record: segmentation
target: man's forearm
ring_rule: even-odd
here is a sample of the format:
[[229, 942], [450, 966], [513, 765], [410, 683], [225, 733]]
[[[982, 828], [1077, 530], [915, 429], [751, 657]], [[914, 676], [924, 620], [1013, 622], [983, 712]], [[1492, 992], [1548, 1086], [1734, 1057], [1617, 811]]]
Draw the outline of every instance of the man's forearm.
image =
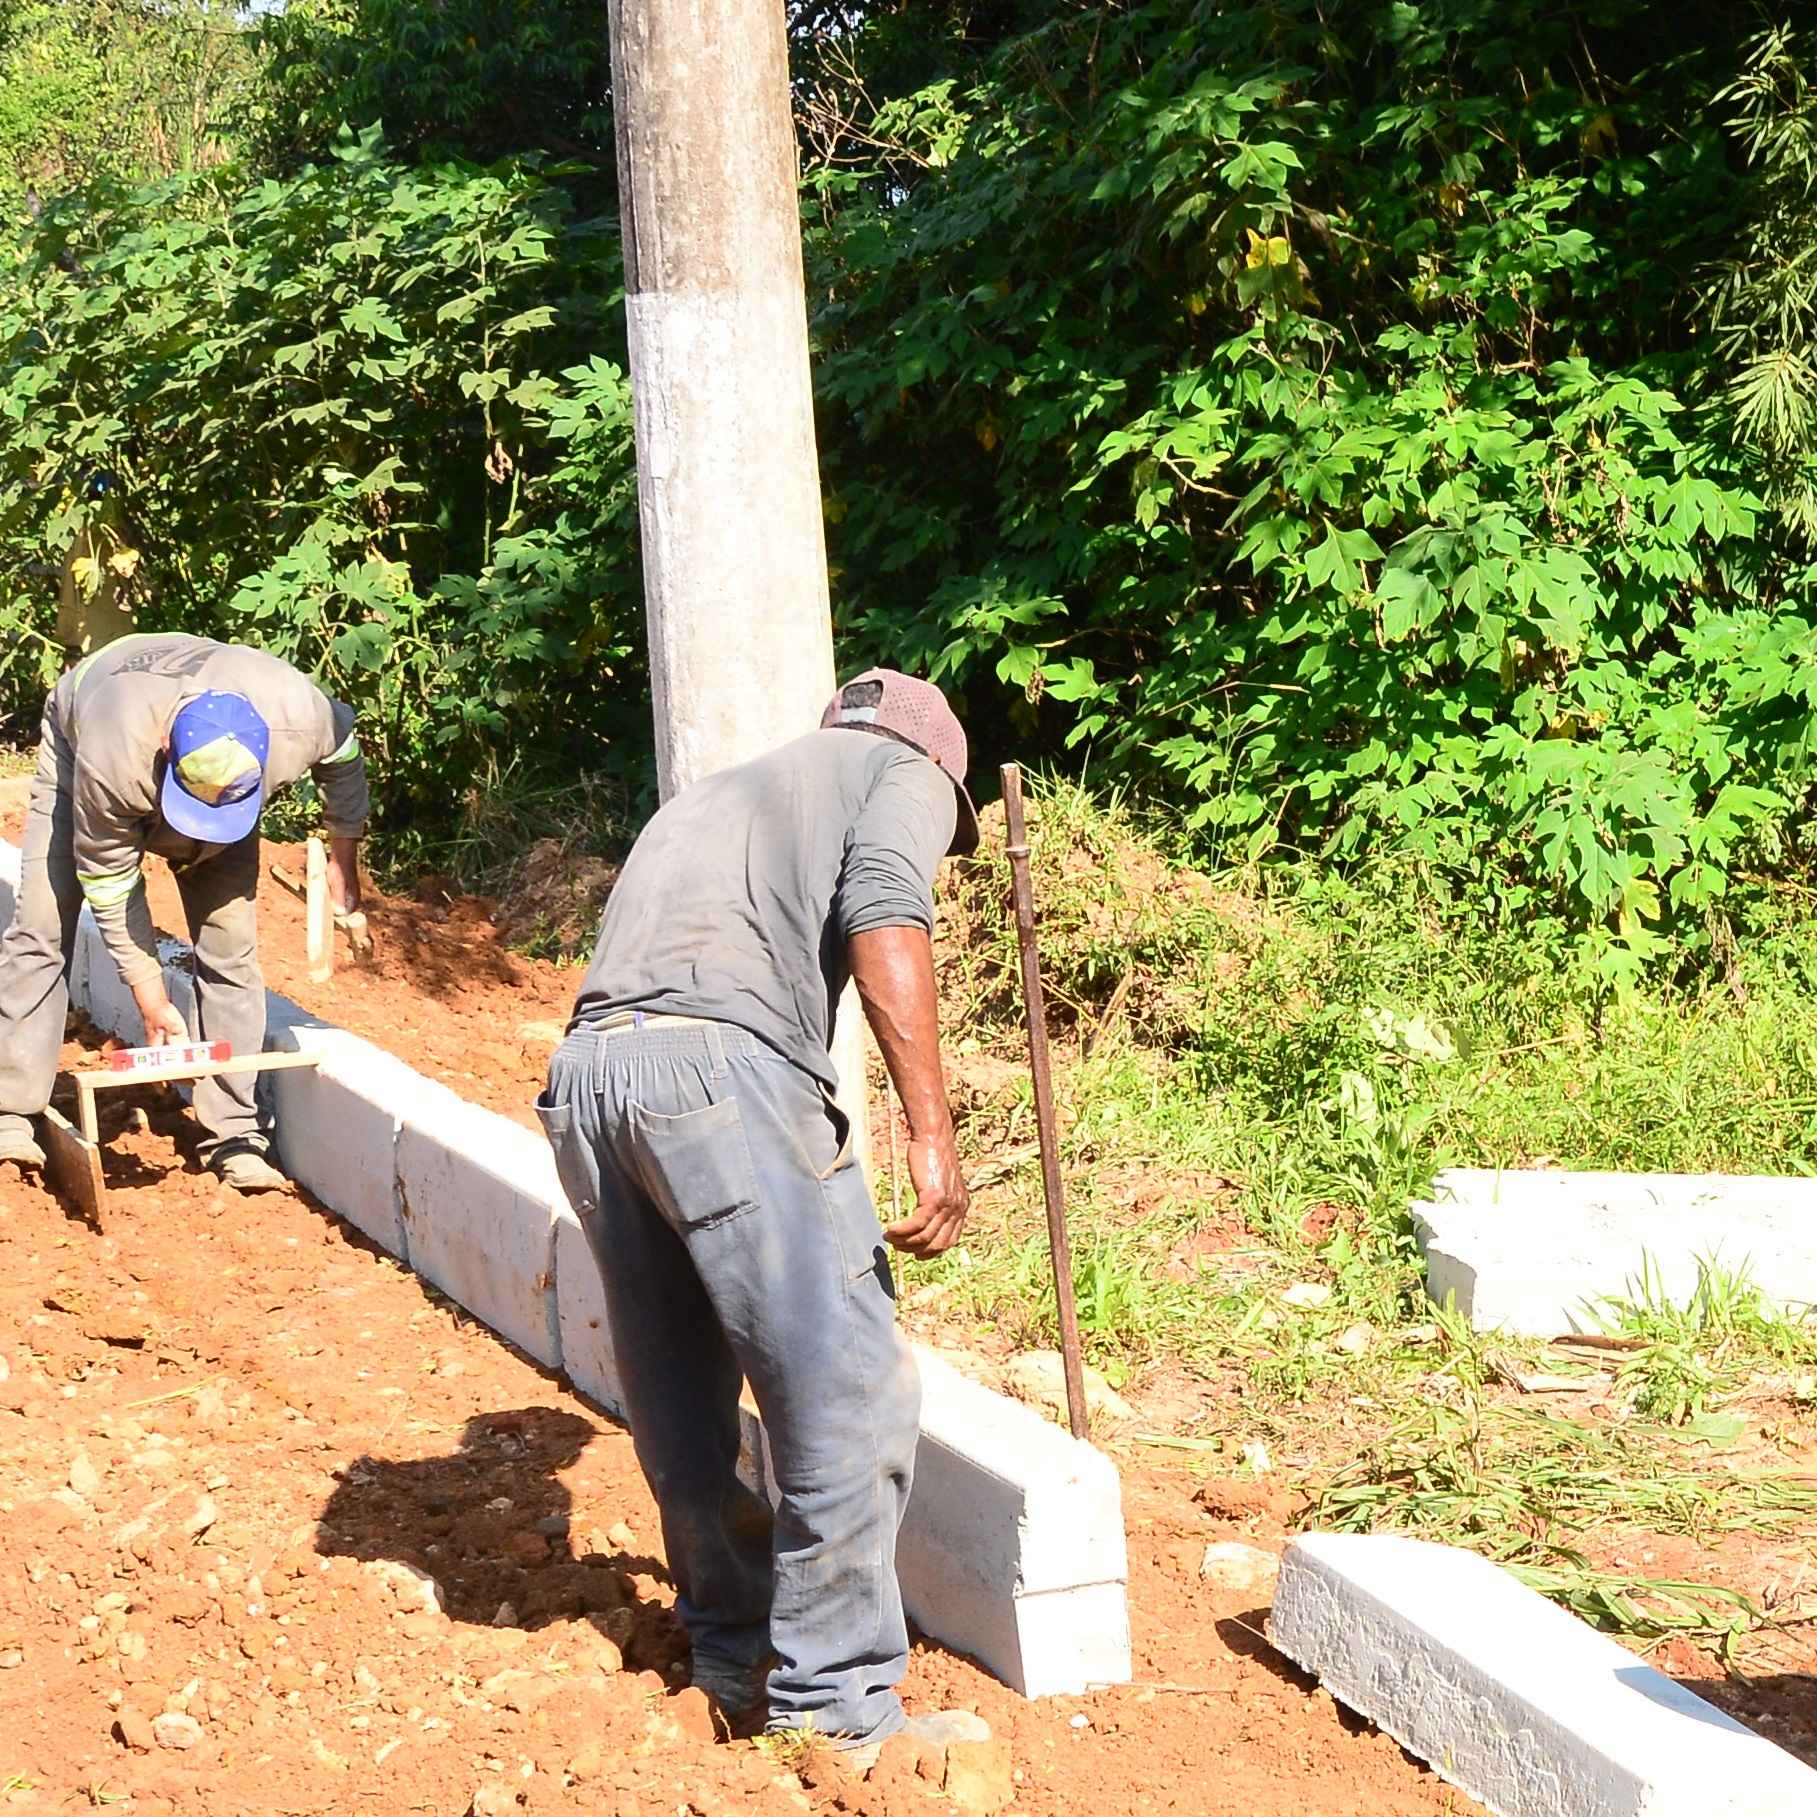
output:
[[914, 1139], [951, 1139], [952, 1125], [940, 1060], [938, 1040], [938, 1004], [931, 941], [920, 927], [887, 927], [854, 935], [848, 943], [848, 963]]
[[917, 1198], [913, 1213], [884, 1228], [885, 1237], [898, 1249], [922, 1260], [942, 1254], [960, 1237], [969, 1205], [939, 1058], [937, 993], [930, 937], [918, 926], [895, 926], [852, 935], [847, 946], [849, 966], [909, 1122], [908, 1167]]
[[91, 904], [103, 945], [121, 973], [122, 979], [132, 990], [161, 978], [163, 968], [157, 954], [157, 938], [142, 880], [124, 899], [97, 907]]

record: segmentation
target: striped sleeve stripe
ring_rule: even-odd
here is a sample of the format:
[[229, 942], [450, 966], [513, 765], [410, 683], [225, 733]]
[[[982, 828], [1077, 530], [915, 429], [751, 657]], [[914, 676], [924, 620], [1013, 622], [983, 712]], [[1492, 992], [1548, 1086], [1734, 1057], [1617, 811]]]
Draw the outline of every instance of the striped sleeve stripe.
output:
[[357, 734], [350, 732], [341, 745], [332, 753], [321, 761], [326, 764], [340, 764], [352, 761], [361, 755]]
[[129, 898], [140, 882], [141, 868], [136, 865], [125, 871], [111, 874], [78, 874], [78, 879], [89, 905], [96, 909], [112, 908]]

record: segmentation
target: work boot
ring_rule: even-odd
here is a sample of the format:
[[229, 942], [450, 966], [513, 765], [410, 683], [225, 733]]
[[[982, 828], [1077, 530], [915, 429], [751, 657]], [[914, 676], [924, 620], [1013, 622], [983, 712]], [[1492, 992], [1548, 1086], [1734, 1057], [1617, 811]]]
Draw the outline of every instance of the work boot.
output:
[[747, 1667], [719, 1660], [696, 1657], [691, 1664], [690, 1683], [704, 1692], [723, 1714], [729, 1726], [735, 1727], [763, 1715], [766, 1711], [768, 1664]]
[[42, 1172], [46, 1165], [46, 1155], [32, 1134], [28, 1125], [10, 1125], [0, 1127], [0, 1165], [11, 1163], [17, 1165], [22, 1172]]
[[[942, 1753], [954, 1742], [978, 1742], [991, 1740], [990, 1725], [975, 1713], [964, 1710], [944, 1710], [906, 1720], [905, 1728], [893, 1733], [905, 1735]], [[893, 1739], [894, 1735], [842, 1748], [836, 1740], [834, 1745], [842, 1764], [855, 1774], [867, 1775], [878, 1762], [885, 1740]]]
[[209, 1163], [226, 1185], [243, 1194], [253, 1194], [289, 1191], [291, 1183], [261, 1150], [248, 1144], [220, 1150]]

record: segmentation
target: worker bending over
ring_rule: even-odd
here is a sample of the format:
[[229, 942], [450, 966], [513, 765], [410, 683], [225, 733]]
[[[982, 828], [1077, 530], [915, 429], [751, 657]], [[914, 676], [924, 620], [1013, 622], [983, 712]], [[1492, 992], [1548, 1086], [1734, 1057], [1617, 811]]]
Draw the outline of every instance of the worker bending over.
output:
[[[912, 1354], [896, 1324], [889, 1245], [928, 1258], [954, 1243], [969, 1209], [939, 1057], [931, 885], [941, 856], [975, 847], [978, 819], [964, 788], [966, 737], [937, 687], [880, 669], [843, 687], [815, 732], [687, 788], [659, 810], [636, 843], [610, 896], [588, 975], [538, 1109], [603, 1276], [610, 1333], [635, 1448], [660, 1510], [679, 1617], [692, 1640], [693, 1680], [729, 1713], [783, 1732], [810, 1727], [862, 1758], [907, 1723], [895, 1689], [907, 1663], [907, 1634], [894, 1557], [919, 1435], [919, 1386]], [[882, 1230], [834, 1091], [832, 1021], [848, 975], [854, 979], [907, 1116], [914, 1213]], [[740, 1381], [748, 1379], [764, 1421], [780, 1503], [774, 1514], [738, 1482]], [[953, 1711], [910, 1724], [929, 1741], [987, 1732], [976, 1717]]]
[[[124, 636], [81, 662], [61, 679], [47, 702], [23, 845], [21, 882], [13, 918], [0, 940], [0, 1160], [39, 1170], [45, 1162], [31, 1125], [47, 1104], [65, 1031], [69, 970], [83, 900], [142, 1015], [149, 1044], [184, 1041], [190, 1037], [165, 988], [140, 866], [147, 851], [165, 857], [173, 871], [193, 943], [199, 1037], [254, 1054], [264, 1045], [266, 1002], [255, 937], [260, 815], [268, 796], [309, 772], [323, 795], [330, 849], [329, 882], [334, 907], [343, 914], [358, 909], [358, 847], [370, 800], [351, 713], [283, 660], [253, 649], [175, 633]], [[207, 1137], [202, 1157], [233, 1187], [254, 1192], [284, 1187], [260, 1126], [250, 1074], [198, 1080], [192, 1104]]]

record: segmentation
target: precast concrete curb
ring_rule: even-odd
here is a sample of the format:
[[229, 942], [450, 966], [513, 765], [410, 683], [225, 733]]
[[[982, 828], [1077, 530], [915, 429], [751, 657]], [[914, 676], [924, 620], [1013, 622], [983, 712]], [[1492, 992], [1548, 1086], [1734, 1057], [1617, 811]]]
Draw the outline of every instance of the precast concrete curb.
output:
[[[541, 1134], [468, 1102], [383, 1049], [269, 991], [267, 1048], [319, 1053], [320, 1064], [264, 1076], [286, 1171], [316, 1198], [539, 1363], [565, 1372], [573, 1388], [619, 1419], [622, 1410], [598, 1270]], [[1132, 1676], [1120, 1479], [1109, 1459], [1020, 1404], [965, 1380], [938, 1358], [921, 1353], [923, 1408], [916, 1484], [899, 1541], [899, 1569], [909, 1615], [928, 1636], [972, 1656], [1024, 1696], [1072, 1693]], [[143, 1022], [85, 909], [71, 972], [71, 1000], [98, 1026], [132, 1044], [143, 1040]], [[166, 985], [187, 1015], [194, 1007], [185, 945], [165, 943]], [[20, 853], [0, 840], [0, 927], [11, 917]], [[752, 1482], [768, 1485], [761, 1425], [751, 1415], [745, 1455]]]
[[1817, 1810], [1817, 1773], [1475, 1553], [1400, 1536], [1318, 1533], [1296, 1538], [1283, 1558], [1269, 1630], [1274, 1644], [1344, 1702], [1500, 1817], [1808, 1817]]
[[1649, 1174], [1586, 1171], [1452, 1169], [1438, 1175], [1431, 1197], [1410, 1206], [1426, 1265], [1429, 1294], [1439, 1304], [1450, 1298], [1479, 1330], [1498, 1329], [1546, 1337], [1601, 1329], [1597, 1315], [1609, 1300], [1659, 1295], [1682, 1307], [1694, 1296], [1703, 1264], [1746, 1275], [1780, 1310], [1797, 1317], [1817, 1304], [1817, 1179], [1795, 1177]]

